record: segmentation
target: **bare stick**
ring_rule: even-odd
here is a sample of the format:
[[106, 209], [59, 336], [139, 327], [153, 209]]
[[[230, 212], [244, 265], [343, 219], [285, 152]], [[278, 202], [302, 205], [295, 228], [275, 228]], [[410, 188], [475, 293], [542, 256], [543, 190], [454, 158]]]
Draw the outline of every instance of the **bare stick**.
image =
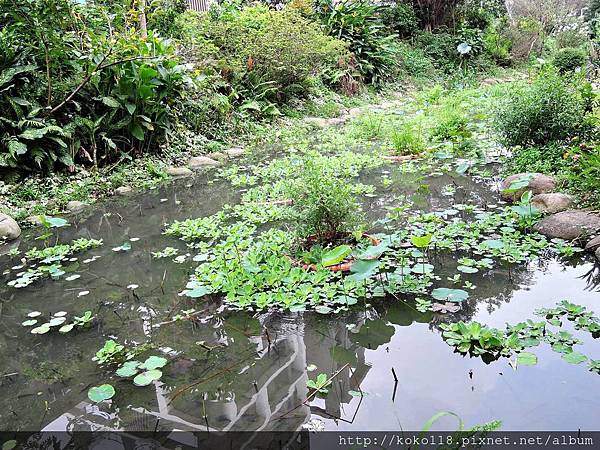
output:
[[[276, 420], [280, 420], [292, 412], [304, 405], [305, 405], [319, 392], [316, 388], [312, 393], [308, 395], [306, 399], [300, 404], [277, 418]], [[330, 382], [350, 364], [347, 363], [339, 369], [325, 382], [323, 386], [327, 386]]]

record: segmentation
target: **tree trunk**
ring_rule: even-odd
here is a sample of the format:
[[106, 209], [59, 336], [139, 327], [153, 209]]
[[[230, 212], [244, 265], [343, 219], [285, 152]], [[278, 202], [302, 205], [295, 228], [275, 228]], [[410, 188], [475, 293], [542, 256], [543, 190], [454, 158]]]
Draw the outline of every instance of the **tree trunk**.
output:
[[147, 28], [146, 7], [146, 0], [140, 0], [140, 6], [139, 4], [140, 14], [140, 30], [142, 38], [146, 39], [148, 35], [147, 34]]

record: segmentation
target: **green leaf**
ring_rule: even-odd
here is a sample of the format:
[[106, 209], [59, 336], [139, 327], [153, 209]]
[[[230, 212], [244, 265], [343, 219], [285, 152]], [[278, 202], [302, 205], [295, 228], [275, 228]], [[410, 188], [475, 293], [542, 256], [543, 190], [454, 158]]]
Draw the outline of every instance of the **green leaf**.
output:
[[50, 327], [48, 323], [46, 323], [42, 325], [31, 330], [30, 332], [33, 334], [45, 334], [49, 332], [50, 331]]
[[424, 248], [428, 246], [431, 242], [432, 238], [431, 234], [427, 235], [421, 236], [411, 236], [410, 240], [413, 245], [418, 248]]
[[150, 384], [154, 381], [160, 379], [162, 376], [162, 372], [157, 369], [153, 369], [155, 370], [150, 370], [142, 373], [136, 376], [133, 381], [136, 386], [146, 386]]
[[453, 302], [461, 302], [467, 299], [469, 296], [468, 292], [460, 289], [436, 288], [431, 293], [432, 297], [438, 300]]
[[580, 353], [576, 352], [573, 352], [569, 353], [563, 354], [562, 358], [566, 361], [571, 364], [580, 364], [586, 361], [588, 358], [584, 355]]
[[137, 140], [142, 141], [144, 140], [145, 133], [143, 129], [139, 124], [136, 123], [135, 122], [131, 128], [131, 132], [132, 134]]
[[11, 450], [15, 449], [17, 445], [17, 441], [15, 440], [10, 440], [5, 442], [4, 442], [2, 446], [2, 450]]
[[537, 364], [537, 357], [535, 354], [527, 352], [520, 352], [517, 356], [517, 363], [521, 365], [529, 366]]
[[460, 265], [457, 268], [458, 271], [465, 273], [470, 273], [468, 274], [477, 273], [479, 270], [477, 268], [468, 266]]
[[47, 228], [57, 228], [64, 227], [69, 225], [68, 221], [62, 218], [56, 217], [40, 216], [40, 219], [43, 226]]
[[504, 245], [503, 241], [499, 240], [486, 240], [481, 243], [481, 245], [491, 249], [499, 249], [504, 247]]
[[133, 115], [136, 109], [136, 105], [135, 104], [127, 103], [125, 106], [130, 115]]
[[352, 253], [352, 248], [347, 245], [341, 245], [325, 253], [322, 257], [322, 266], [327, 267], [332, 266], [341, 263], [346, 257]]
[[211, 293], [211, 291], [208, 287], [202, 286], [196, 286], [195, 288], [189, 289], [184, 290], [183, 293], [185, 296], [193, 298], [199, 298]]
[[164, 367], [167, 363], [167, 359], [162, 357], [155, 356], [151, 356], [140, 366], [141, 369], [150, 370], [151, 370]]
[[136, 375], [139, 371], [137, 367], [141, 364], [137, 361], [127, 361], [118, 369], [117, 369], [116, 373], [118, 376], [126, 378]]
[[100, 386], [92, 387], [88, 392], [88, 398], [92, 401], [96, 403], [102, 402], [102, 401], [110, 399], [115, 395], [115, 390], [113, 386], [109, 384], [104, 384]]
[[59, 330], [60, 333], [67, 333], [71, 331], [74, 327], [74, 324], [72, 323], [68, 324], [67, 324], [61, 327]]
[[360, 281], [368, 278], [375, 274], [378, 270], [380, 262], [377, 260], [358, 260], [352, 264], [351, 269], [352, 275], [347, 278], [356, 281]]
[[101, 101], [106, 105], [112, 108], [118, 108], [121, 106], [119, 102], [115, 99], [112, 97], [105, 96], [107, 97], [102, 97]]
[[332, 312], [332, 309], [328, 306], [324, 305], [320, 305], [315, 308], [315, 311], [321, 314], [328, 314]]

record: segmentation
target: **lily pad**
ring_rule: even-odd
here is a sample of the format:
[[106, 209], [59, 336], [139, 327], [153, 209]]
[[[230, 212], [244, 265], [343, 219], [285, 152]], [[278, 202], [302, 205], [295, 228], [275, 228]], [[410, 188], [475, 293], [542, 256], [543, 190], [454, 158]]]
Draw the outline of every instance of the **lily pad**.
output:
[[45, 334], [49, 332], [50, 330], [50, 325], [47, 323], [45, 323], [40, 326], [35, 328], [30, 331], [33, 334]]
[[460, 289], [440, 288], [436, 288], [431, 292], [432, 297], [438, 300], [452, 302], [461, 302], [466, 300], [469, 296], [468, 292]]
[[504, 247], [504, 242], [500, 240], [486, 240], [481, 242], [481, 245], [490, 249], [499, 249]]
[[460, 265], [457, 268], [458, 271], [464, 273], [472, 274], [473, 273], [477, 273], [479, 270], [477, 268], [468, 266]]
[[66, 333], [70, 332], [74, 328], [74, 324], [72, 322], [61, 327], [59, 330], [60, 333]]
[[42, 225], [46, 227], [47, 228], [57, 228], [64, 227], [69, 225], [68, 221], [62, 218], [45, 216], [40, 216], [41, 221]]
[[315, 311], [321, 314], [328, 314], [332, 312], [332, 308], [331, 308], [328, 306], [324, 305], [320, 305], [315, 308]]
[[139, 367], [142, 369], [148, 370], [152, 370], [164, 367], [167, 363], [167, 359], [162, 357], [155, 356], [151, 356]]
[[376, 273], [378, 269], [380, 264], [378, 260], [359, 260], [352, 264], [351, 269], [352, 275], [347, 278], [357, 281], [361, 281], [366, 279], [370, 277]]
[[521, 365], [528, 366], [534, 365], [537, 364], [538, 360], [536, 355], [532, 353], [526, 352], [520, 352], [517, 356], [517, 363]]
[[571, 364], [580, 364], [586, 361], [587, 357], [584, 355], [580, 353], [576, 352], [571, 352], [569, 353], [563, 354], [562, 358], [566, 361]]
[[104, 384], [100, 386], [92, 387], [88, 392], [88, 397], [92, 402], [98, 403], [112, 398], [115, 394], [115, 390], [113, 386], [109, 384]]
[[39, 317], [42, 313], [38, 311], [33, 311], [29, 313], [28, 312], [27, 317], [33, 318], [36, 317]]
[[64, 317], [54, 317], [48, 322], [48, 326], [51, 327], [55, 327], [63, 324], [66, 320], [66, 318]]
[[133, 383], [137, 386], [146, 386], [150, 384], [154, 381], [160, 379], [162, 375], [161, 371], [157, 369], [152, 370], [141, 373], [134, 378]]
[[126, 378], [131, 377], [135, 375], [139, 372], [138, 367], [141, 364], [137, 361], [128, 361], [123, 364], [119, 369], [117, 369], [116, 373], [118, 376]]
[[27, 320], [23, 322], [22, 321], [22, 326], [28, 327], [37, 324], [38, 321], [35, 319], [29, 319], [31, 320]]

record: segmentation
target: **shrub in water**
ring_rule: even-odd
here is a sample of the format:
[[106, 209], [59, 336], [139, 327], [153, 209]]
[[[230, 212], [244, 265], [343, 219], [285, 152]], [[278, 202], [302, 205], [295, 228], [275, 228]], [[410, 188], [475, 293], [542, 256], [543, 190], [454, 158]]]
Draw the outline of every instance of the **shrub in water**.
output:
[[302, 166], [298, 168], [299, 176], [292, 190], [293, 206], [290, 211], [290, 217], [294, 224], [296, 232], [299, 238], [305, 240], [310, 237], [315, 242], [324, 244], [331, 242], [352, 232], [356, 229], [361, 219], [360, 206], [353, 191], [353, 184], [348, 178], [340, 173], [332, 166], [327, 164], [327, 158], [316, 155], [309, 155], [302, 160]]
[[400, 155], [418, 154], [424, 151], [425, 145], [419, 129], [408, 125], [404, 125], [398, 130], [394, 130], [391, 135], [391, 138], [395, 154]]
[[563, 78], [553, 68], [547, 68], [530, 84], [519, 84], [512, 87], [505, 98], [501, 101], [496, 109], [494, 122], [497, 130], [506, 145], [513, 146], [543, 145], [550, 142], [567, 138], [576, 134], [579, 130], [585, 115], [585, 102], [575, 83]]

